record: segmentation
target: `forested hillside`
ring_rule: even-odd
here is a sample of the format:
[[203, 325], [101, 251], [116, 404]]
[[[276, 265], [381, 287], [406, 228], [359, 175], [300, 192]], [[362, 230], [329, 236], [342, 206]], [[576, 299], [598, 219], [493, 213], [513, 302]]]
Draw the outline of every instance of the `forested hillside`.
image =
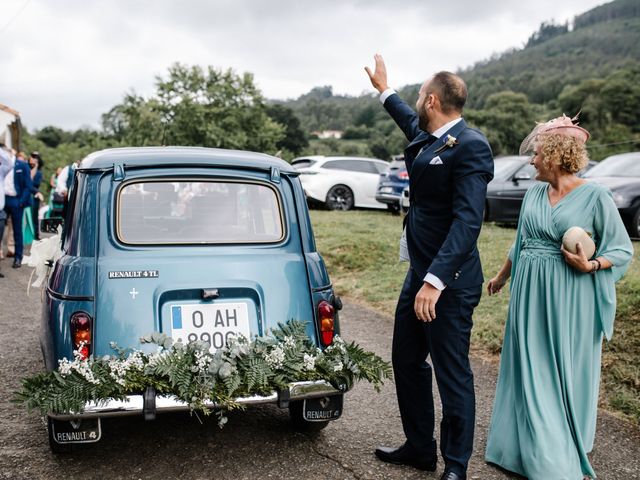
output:
[[[600, 159], [615, 152], [639, 149], [640, 117], [640, 2], [636, 0], [617, 0], [579, 15], [569, 24], [544, 23], [533, 33], [524, 47], [498, 54], [459, 72], [469, 86], [469, 99], [465, 116], [471, 123], [485, 131], [496, 154], [515, 153], [520, 142], [535, 122], [565, 113], [571, 116], [581, 111], [581, 124], [592, 131], [591, 156]], [[395, 131], [374, 96], [346, 97], [333, 95], [330, 87], [319, 87], [285, 105], [293, 109], [306, 132], [330, 129], [344, 130], [346, 139], [365, 139], [368, 152], [382, 158], [401, 149], [404, 143], [402, 136]], [[327, 144], [333, 149], [342, 147], [348, 154], [358, 150], [358, 143], [325, 141], [312, 144], [317, 153], [325, 153]], [[401, 88], [401, 95], [410, 104], [414, 104], [419, 84]]]

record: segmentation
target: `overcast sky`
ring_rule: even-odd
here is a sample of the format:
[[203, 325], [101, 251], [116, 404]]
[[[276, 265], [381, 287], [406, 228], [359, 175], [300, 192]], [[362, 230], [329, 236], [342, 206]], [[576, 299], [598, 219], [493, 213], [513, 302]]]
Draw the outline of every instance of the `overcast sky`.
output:
[[164, 74], [173, 62], [252, 72], [259, 87], [267, 98], [278, 99], [295, 98], [316, 86], [332, 85], [335, 93], [356, 95], [372, 91], [363, 68], [365, 64], [373, 65], [373, 53], [380, 52], [388, 64], [390, 83], [394, 86], [419, 83], [437, 70], [458, 70], [510, 48], [520, 48], [543, 21], [563, 22], [607, 1], [601, 0], [458, 0], [454, 2], [426, 0], [242, 0], [152, 0], [0, 0], [0, 102], [19, 111], [24, 124], [31, 129], [54, 125], [67, 129], [99, 125], [100, 115], [121, 101], [127, 91], [148, 95], [153, 92], [155, 77]]

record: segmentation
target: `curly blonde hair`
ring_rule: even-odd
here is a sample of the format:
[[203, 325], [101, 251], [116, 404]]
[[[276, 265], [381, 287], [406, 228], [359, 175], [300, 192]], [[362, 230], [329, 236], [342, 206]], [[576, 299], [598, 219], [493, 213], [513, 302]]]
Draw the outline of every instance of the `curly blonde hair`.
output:
[[538, 136], [537, 140], [539, 151], [542, 155], [542, 161], [548, 169], [553, 165], [557, 165], [562, 170], [573, 175], [588, 165], [589, 157], [584, 143], [572, 136], [556, 133], [546, 133]]

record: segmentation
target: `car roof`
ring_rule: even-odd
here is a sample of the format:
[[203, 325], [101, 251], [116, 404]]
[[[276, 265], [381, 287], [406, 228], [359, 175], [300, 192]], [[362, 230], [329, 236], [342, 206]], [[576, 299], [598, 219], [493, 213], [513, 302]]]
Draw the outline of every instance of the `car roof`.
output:
[[370, 161], [382, 162], [386, 164], [391, 163], [381, 159], [365, 157], [338, 156], [331, 156], [313, 155], [305, 156], [296, 158], [291, 162], [294, 163], [299, 161], [312, 160], [317, 161], [342, 160]]
[[283, 160], [266, 154], [247, 151], [197, 147], [133, 147], [106, 149], [92, 153], [82, 160], [79, 170], [103, 170], [113, 168], [114, 164], [120, 164], [127, 167], [187, 166], [185, 165], [204, 166], [215, 166], [232, 167], [239, 166], [261, 170], [268, 170], [272, 167], [278, 168], [282, 172], [297, 175], [297, 173], [290, 164]]

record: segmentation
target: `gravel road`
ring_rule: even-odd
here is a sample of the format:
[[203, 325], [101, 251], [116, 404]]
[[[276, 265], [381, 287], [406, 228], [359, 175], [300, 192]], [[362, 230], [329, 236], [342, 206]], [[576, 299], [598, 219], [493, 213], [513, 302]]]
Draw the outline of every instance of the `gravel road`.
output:
[[[12, 394], [20, 385], [20, 378], [43, 369], [38, 339], [40, 304], [40, 289], [33, 289], [27, 297], [27, 284], [31, 268], [11, 269], [9, 259], [0, 262], [0, 268], [7, 278], [0, 279], [0, 446], [0, 479], [66, 479], [70, 478], [149, 479], [245, 479], [268, 478], [331, 479], [437, 479], [442, 470], [441, 461], [437, 473], [429, 475], [411, 468], [384, 464], [375, 458], [373, 451], [378, 444], [399, 445], [403, 439], [393, 383], [388, 383], [378, 395], [369, 385], [360, 384], [345, 397], [345, 414], [314, 438], [294, 432], [289, 425], [287, 412], [271, 406], [251, 408], [243, 412], [233, 412], [226, 427], [219, 429], [213, 417], [200, 420], [187, 414], [165, 414], [150, 423], [135, 417], [103, 421], [103, 440], [67, 455], [53, 456], [49, 450], [45, 427], [38, 416], [11, 402]], [[640, 479], [640, 431], [637, 427], [601, 410], [592, 461], [599, 478], [606, 480]], [[483, 456], [497, 373], [497, 361], [473, 358], [476, 383], [478, 413], [475, 452], [469, 471], [469, 478], [486, 480], [516, 478], [484, 463]], [[343, 336], [390, 359], [392, 319], [346, 299], [341, 318]]]

